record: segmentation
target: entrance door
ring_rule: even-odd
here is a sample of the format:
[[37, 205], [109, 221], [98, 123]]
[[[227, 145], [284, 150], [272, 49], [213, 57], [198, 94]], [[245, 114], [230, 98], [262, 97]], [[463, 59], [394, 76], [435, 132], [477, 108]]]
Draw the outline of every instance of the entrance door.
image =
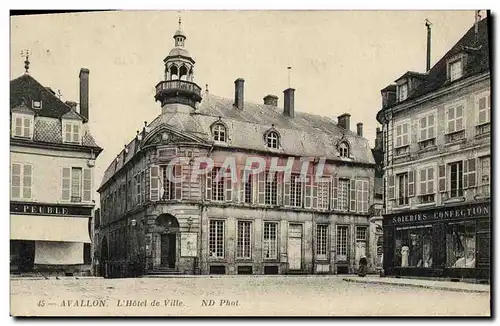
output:
[[175, 268], [176, 254], [176, 233], [171, 233], [167, 234], [161, 234], [161, 267]]
[[356, 243], [355, 252], [355, 265], [358, 270], [359, 267], [359, 262], [361, 257], [366, 257], [366, 242], [361, 241], [357, 241]]
[[289, 270], [301, 270], [302, 254], [302, 225], [298, 224], [290, 224], [289, 227], [288, 250], [288, 254]]

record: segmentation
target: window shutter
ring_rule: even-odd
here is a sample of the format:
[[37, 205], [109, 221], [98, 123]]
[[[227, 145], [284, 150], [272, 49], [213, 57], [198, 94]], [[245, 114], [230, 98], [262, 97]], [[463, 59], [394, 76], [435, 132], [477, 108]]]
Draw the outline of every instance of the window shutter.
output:
[[72, 129], [72, 125], [68, 123], [65, 126], [65, 142], [71, 142]]
[[212, 199], [212, 173], [214, 173], [214, 170], [212, 170], [205, 175], [205, 199], [209, 201]]
[[83, 201], [85, 201], [89, 202], [92, 200], [91, 195], [92, 190], [91, 173], [91, 169], [84, 169], [83, 172]]
[[258, 204], [262, 204], [261, 205], [265, 204], [265, 181], [266, 183], [265, 173], [267, 172], [263, 171], [257, 175], [258, 179], [258, 186], [257, 190], [258, 194]]
[[462, 176], [463, 182], [463, 188], [465, 189], [469, 188], [468, 181], [468, 160], [466, 159], [464, 160], [463, 161], [463, 172]]
[[[318, 188], [319, 184], [314, 181], [315, 178], [312, 176], [311, 175], [312, 191], [312, 207], [313, 209], [317, 209], [318, 207]], [[319, 182], [323, 182], [325, 181], [321, 181]]]
[[27, 117], [25, 117], [23, 123], [23, 136], [26, 137], [31, 137], [31, 118]]
[[155, 165], [151, 165], [153, 166], [150, 166], [150, 200], [153, 201], [158, 201], [159, 199], [159, 166]]
[[333, 177], [332, 179], [331, 204], [331, 210], [339, 209], [338, 208], [338, 187], [339, 181], [337, 177]]
[[363, 180], [356, 180], [356, 211], [361, 212], [362, 212], [362, 194], [363, 184], [362, 186]]
[[394, 200], [395, 198], [395, 175], [391, 175], [387, 177], [388, 199], [390, 200]]
[[476, 159], [474, 158], [468, 160], [468, 187], [471, 188], [476, 187], [476, 174], [477, 176], [476, 169]]
[[283, 178], [282, 173], [276, 173], [276, 180], [277, 184], [276, 189], [277, 187], [277, 204], [278, 206], [282, 206], [282, 194]]
[[413, 170], [409, 170], [408, 173], [408, 196], [410, 197], [414, 197], [415, 195], [415, 171]]
[[446, 192], [447, 188], [446, 181], [446, 165], [439, 165], [438, 168], [438, 179], [439, 187], [438, 185], [439, 192]]
[[176, 180], [174, 187], [175, 191], [175, 199], [180, 200], [182, 199], [182, 189], [183, 183], [180, 179], [182, 178], [182, 165], [175, 165], [174, 168], [174, 176]]
[[31, 187], [32, 181], [32, 166], [26, 163], [23, 167], [23, 183], [22, 181], [23, 187], [23, 198], [27, 199], [31, 198], [31, 191], [32, 185]]
[[425, 195], [427, 192], [427, 169], [421, 169], [419, 172], [419, 176], [420, 178], [418, 195]]
[[434, 186], [435, 182], [434, 167], [427, 169], [427, 194], [434, 194], [435, 192]]
[[23, 119], [20, 117], [16, 117], [15, 120], [15, 128], [14, 135], [18, 136], [22, 136], [23, 134]]
[[363, 198], [363, 212], [368, 212], [370, 205], [369, 186], [369, 181], [364, 181], [363, 184], [363, 190], [362, 194]]
[[306, 208], [311, 208], [312, 206], [312, 189], [311, 180], [310, 176], [307, 176], [305, 182], [305, 183], [304, 206]]
[[11, 182], [11, 194], [12, 198], [20, 198], [21, 194], [21, 165], [16, 163], [12, 163]]
[[71, 176], [71, 169], [69, 168], [63, 168], [62, 171], [62, 200], [66, 200], [69, 201], [70, 199]]
[[247, 170], [243, 170], [245, 169], [241, 170], [239, 174], [240, 176], [238, 191], [238, 202], [240, 203], [244, 203], [245, 201], [245, 185], [248, 180], [246, 177], [247, 173]]
[[291, 186], [290, 179], [289, 179], [285, 182], [284, 183], [284, 206], [290, 206], [290, 194]]
[[417, 143], [418, 141], [418, 121], [415, 121], [417, 122], [411, 124], [410, 133], [411, 144], [412, 143]]
[[350, 184], [350, 211], [356, 211], [356, 181], [355, 179], [351, 179]]
[[[226, 177], [224, 177], [225, 191], [225, 201], [232, 201], [232, 193], [233, 187], [232, 180], [230, 176]], [[229, 169], [227, 169], [226, 172], [229, 172]]]

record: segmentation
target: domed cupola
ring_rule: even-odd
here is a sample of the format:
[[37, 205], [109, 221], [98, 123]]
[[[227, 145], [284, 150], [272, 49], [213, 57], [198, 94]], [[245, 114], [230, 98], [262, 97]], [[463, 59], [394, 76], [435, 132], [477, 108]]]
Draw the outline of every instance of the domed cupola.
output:
[[185, 44], [186, 36], [181, 27], [181, 20], [179, 17], [179, 28], [174, 34], [175, 47], [172, 49], [164, 60], [165, 66], [165, 79], [156, 85], [156, 91], [155, 100], [161, 102], [162, 106], [174, 103], [185, 104], [195, 108], [195, 103], [201, 101], [201, 89], [194, 81], [194, 68], [195, 62], [188, 52], [185, 48]]

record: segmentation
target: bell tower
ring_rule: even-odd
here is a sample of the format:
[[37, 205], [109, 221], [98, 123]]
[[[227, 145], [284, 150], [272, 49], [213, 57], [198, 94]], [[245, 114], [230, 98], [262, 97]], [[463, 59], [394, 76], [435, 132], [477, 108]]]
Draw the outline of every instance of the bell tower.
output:
[[167, 56], [164, 60], [165, 67], [164, 80], [159, 82], [156, 86], [156, 91], [155, 100], [161, 102], [162, 107], [168, 104], [183, 104], [188, 105], [194, 108], [196, 103], [201, 101], [201, 89], [194, 81], [194, 68], [195, 62], [188, 52], [185, 48], [185, 42], [187, 38], [185, 34], [182, 30], [181, 19], [179, 16], [179, 26], [173, 36], [174, 40], [174, 46]]

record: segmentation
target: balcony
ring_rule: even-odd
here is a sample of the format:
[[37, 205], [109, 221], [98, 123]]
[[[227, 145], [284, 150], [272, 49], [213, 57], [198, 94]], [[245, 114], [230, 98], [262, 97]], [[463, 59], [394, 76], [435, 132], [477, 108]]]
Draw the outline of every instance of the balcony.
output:
[[195, 103], [201, 101], [201, 88], [194, 83], [188, 81], [182, 80], [169, 80], [165, 81], [162, 81], [156, 85], [156, 90], [155, 101], [161, 101], [162, 105], [173, 103], [177, 103], [186, 104], [195, 107]]

